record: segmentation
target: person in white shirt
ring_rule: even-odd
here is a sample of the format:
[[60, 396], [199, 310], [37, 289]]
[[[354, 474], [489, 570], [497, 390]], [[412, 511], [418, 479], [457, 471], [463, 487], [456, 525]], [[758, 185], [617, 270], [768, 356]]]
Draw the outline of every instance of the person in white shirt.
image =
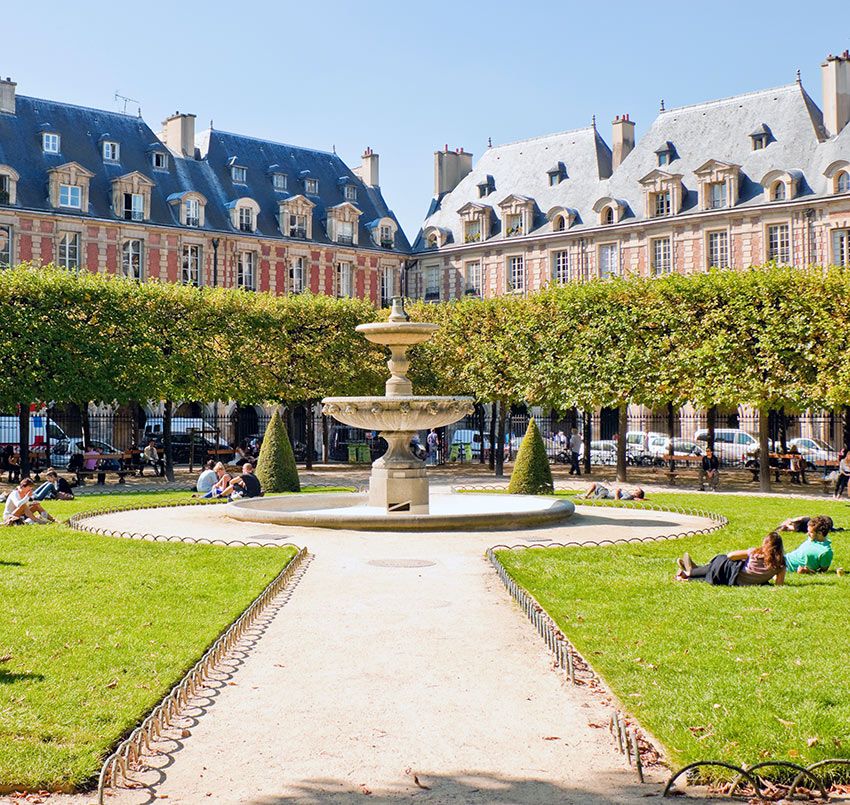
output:
[[838, 475], [834, 495], [834, 499], [839, 499], [843, 493], [847, 490], [850, 477], [850, 455], [846, 450], [842, 450], [839, 454], [840, 462], [839, 460]]
[[140, 470], [140, 475], [143, 475], [143, 469], [145, 465], [149, 464], [153, 466], [155, 471], [155, 475], [159, 476], [164, 474], [164, 460], [160, 457], [155, 440], [151, 439], [148, 444], [144, 447], [142, 454], [142, 466]]
[[571, 456], [571, 460], [570, 475], [581, 475], [579, 460], [583, 445], [583, 440], [576, 427], [572, 427], [569, 441], [569, 445]]
[[206, 463], [204, 470], [199, 475], [196, 485], [196, 492], [203, 494], [209, 492], [218, 481], [218, 476], [215, 470], [215, 463], [211, 460]]
[[42, 505], [33, 499], [34, 483], [30, 478], [24, 478], [15, 489], [10, 492], [6, 500], [3, 521], [4, 525], [12, 525], [26, 523], [32, 523], [43, 524], [55, 522], [55, 518], [48, 514]]

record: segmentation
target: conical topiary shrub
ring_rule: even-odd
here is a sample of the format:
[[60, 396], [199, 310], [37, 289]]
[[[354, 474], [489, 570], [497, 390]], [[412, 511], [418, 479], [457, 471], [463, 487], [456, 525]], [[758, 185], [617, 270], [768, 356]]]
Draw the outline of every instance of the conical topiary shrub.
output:
[[284, 422], [276, 409], [266, 430], [256, 466], [256, 474], [265, 492], [300, 492], [300, 482], [293, 452]]
[[509, 484], [508, 489], [509, 494], [545, 494], [553, 492], [553, 480], [545, 446], [535, 421], [531, 417], [526, 433], [519, 450]]

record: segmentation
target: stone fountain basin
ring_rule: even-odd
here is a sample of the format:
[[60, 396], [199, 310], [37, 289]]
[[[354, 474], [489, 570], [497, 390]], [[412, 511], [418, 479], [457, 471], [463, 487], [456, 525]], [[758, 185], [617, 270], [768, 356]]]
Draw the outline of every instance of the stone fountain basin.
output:
[[400, 512], [388, 514], [382, 507], [369, 506], [367, 494], [337, 493], [310, 493], [243, 499], [226, 505], [223, 510], [229, 518], [241, 521], [318, 528], [347, 529], [361, 531], [469, 531], [510, 530], [544, 526], [562, 522], [573, 515], [575, 508], [571, 501], [561, 498], [500, 494], [431, 494], [429, 514], [415, 514]]
[[366, 339], [373, 343], [380, 344], [387, 346], [391, 345], [410, 346], [425, 342], [430, 339], [439, 328], [437, 324], [414, 322], [378, 322], [358, 325], [356, 331], [362, 333]]
[[451, 424], [474, 410], [474, 400], [470, 397], [412, 396], [392, 397], [332, 397], [323, 399], [323, 412], [348, 425], [366, 430], [391, 431], [415, 431], [445, 426]]

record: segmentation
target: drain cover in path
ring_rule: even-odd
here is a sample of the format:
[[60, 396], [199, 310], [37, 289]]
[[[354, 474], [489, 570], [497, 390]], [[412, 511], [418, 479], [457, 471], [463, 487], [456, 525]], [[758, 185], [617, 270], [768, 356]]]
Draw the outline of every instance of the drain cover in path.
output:
[[435, 566], [436, 562], [427, 560], [413, 559], [377, 559], [373, 560], [369, 560], [367, 564], [378, 567], [399, 568], [421, 568]]

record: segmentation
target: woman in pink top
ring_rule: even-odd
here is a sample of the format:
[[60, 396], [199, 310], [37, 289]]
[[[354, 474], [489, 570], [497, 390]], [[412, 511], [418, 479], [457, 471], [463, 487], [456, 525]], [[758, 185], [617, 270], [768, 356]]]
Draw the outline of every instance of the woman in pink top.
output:
[[717, 555], [706, 565], [695, 565], [687, 553], [677, 560], [679, 568], [676, 578], [682, 581], [704, 581], [714, 585], [735, 586], [764, 585], [775, 579], [776, 586], [784, 585], [785, 571], [784, 548], [780, 534], [774, 531], [768, 534], [758, 547]]

